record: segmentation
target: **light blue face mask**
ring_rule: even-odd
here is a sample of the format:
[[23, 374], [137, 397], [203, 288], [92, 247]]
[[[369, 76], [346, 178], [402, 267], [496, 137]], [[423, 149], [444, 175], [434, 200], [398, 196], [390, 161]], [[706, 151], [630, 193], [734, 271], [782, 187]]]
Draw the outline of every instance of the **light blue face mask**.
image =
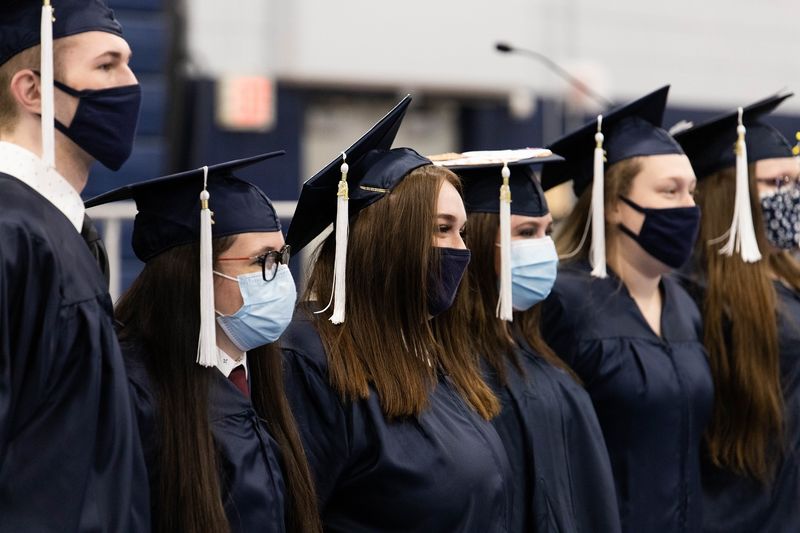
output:
[[237, 348], [245, 352], [277, 340], [291, 321], [296, 300], [296, 287], [290, 270], [287, 265], [280, 264], [273, 280], [265, 282], [260, 271], [235, 277], [230, 276], [214, 271], [216, 275], [238, 282], [244, 304], [234, 315], [222, 315], [217, 317], [218, 324]]
[[548, 236], [543, 238], [531, 239], [511, 240], [512, 303], [514, 310], [523, 311], [528, 309], [548, 296], [556, 279], [558, 262], [558, 257], [553, 240]]

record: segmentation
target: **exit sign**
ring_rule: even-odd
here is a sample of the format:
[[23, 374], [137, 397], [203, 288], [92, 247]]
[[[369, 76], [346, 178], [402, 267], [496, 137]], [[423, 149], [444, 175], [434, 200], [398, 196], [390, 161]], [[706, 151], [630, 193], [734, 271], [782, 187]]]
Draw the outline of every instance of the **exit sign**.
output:
[[225, 76], [217, 81], [216, 88], [216, 121], [221, 128], [233, 131], [265, 132], [273, 128], [275, 121], [275, 84], [271, 78], [260, 76]]

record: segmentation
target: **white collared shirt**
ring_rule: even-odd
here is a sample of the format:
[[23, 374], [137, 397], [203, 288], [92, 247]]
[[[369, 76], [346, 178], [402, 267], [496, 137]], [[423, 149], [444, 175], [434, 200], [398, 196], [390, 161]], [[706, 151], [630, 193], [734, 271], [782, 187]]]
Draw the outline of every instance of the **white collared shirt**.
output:
[[246, 352], [240, 360], [236, 360], [218, 347], [219, 355], [217, 359], [217, 369], [227, 378], [228, 378], [233, 369], [240, 365], [244, 365], [246, 379], [247, 378], [249, 382], [249, 376], [248, 367], [246, 363], [247, 357]]
[[61, 211], [80, 234], [83, 225], [85, 210], [84, 204], [79, 194], [65, 178], [59, 174], [55, 168], [48, 168], [40, 158], [33, 153], [13, 143], [0, 141], [0, 172], [7, 174], [21, 181], [33, 189]]

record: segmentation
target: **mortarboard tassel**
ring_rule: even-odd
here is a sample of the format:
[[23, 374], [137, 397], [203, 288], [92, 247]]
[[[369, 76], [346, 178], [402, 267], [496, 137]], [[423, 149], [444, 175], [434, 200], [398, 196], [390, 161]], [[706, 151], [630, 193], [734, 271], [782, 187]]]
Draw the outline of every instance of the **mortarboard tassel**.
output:
[[597, 132], [595, 136], [596, 146], [594, 150], [594, 160], [591, 205], [591, 222], [592, 240], [590, 252], [590, 262], [593, 268], [590, 274], [595, 277], [607, 278], [606, 259], [605, 226], [604, 207], [604, 169], [605, 153], [603, 149], [604, 136], [602, 132], [602, 115], [597, 116]]
[[213, 212], [209, 208], [209, 202], [210, 196], [207, 190], [208, 167], [203, 167], [204, 175], [203, 189], [200, 194], [201, 209], [200, 214], [200, 330], [197, 357], [196, 362], [202, 366], [207, 367], [215, 366], [218, 356], [218, 352], [216, 340], [216, 325], [213, 280], [212, 219]]
[[349, 225], [349, 214], [348, 210], [349, 196], [347, 177], [349, 166], [346, 161], [346, 153], [342, 152], [343, 163], [340, 168], [341, 174], [341, 179], [338, 186], [337, 198], [336, 231], [335, 239], [336, 243], [334, 266], [333, 302], [334, 306], [333, 313], [330, 319], [333, 324], [343, 324], [345, 317], [346, 293], [346, 265]]
[[42, 147], [42, 153], [41, 158], [46, 165], [51, 168], [55, 168], [54, 118], [53, 59], [53, 10], [49, 0], [44, 0], [42, 10], [40, 43], [41, 47], [40, 66], [41, 123]]
[[731, 257], [735, 251], [740, 253], [742, 260], [750, 263], [759, 261], [762, 257], [758, 248], [751, 211], [748, 165], [745, 137], [746, 129], [743, 124], [743, 110], [740, 106], [738, 110], [737, 140], [735, 145], [736, 161], [736, 185], [733, 218], [728, 234], [728, 242], [721, 248], [720, 253]]
[[509, 184], [510, 170], [505, 161], [501, 173], [503, 181], [500, 190], [500, 245], [501, 249], [500, 270], [500, 291], [496, 312], [499, 319], [507, 321], [513, 321], [511, 270], [511, 224], [510, 217], [511, 193]]

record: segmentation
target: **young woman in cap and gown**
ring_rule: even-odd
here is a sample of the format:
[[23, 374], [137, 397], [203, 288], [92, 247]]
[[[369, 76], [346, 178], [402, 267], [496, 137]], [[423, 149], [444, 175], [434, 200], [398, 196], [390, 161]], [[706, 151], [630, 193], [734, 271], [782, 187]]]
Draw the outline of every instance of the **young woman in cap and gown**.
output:
[[699, 177], [697, 200], [704, 213], [694, 257], [685, 273], [684, 282], [703, 312], [704, 338], [717, 391], [703, 459], [704, 531], [734, 533], [754, 532], [769, 533], [800, 531], [800, 513], [796, 512], [800, 496], [800, 409], [800, 265], [791, 254], [800, 245], [800, 166], [787, 139], [763, 119], [791, 94], [778, 94], [676, 134]]
[[435, 531], [486, 532], [507, 531], [509, 465], [500, 439], [488, 420], [499, 411], [499, 403], [481, 377], [480, 370], [463, 340], [457, 347], [436, 339], [436, 317], [451, 305], [470, 257], [461, 237], [466, 218], [456, 176], [408, 148], [389, 149], [411, 98], [407, 97], [363, 137], [305, 184], [286, 239], [295, 250], [304, 247], [335, 220], [335, 228], [319, 248], [303, 303], [281, 341], [287, 368], [287, 391], [301, 434], [316, 485], [324, 530], [349, 533], [382, 531], [429, 532]]
[[473, 340], [473, 352], [482, 356], [488, 380], [499, 399], [503, 410], [493, 421], [507, 451], [512, 468], [511, 531], [561, 532], [566, 531], [620, 532], [620, 525], [615, 490], [608, 454], [591, 400], [576, 375], [556, 356], [542, 338], [539, 329], [541, 301], [548, 296], [556, 277], [558, 259], [554, 242], [549, 235], [553, 219], [533, 167], [543, 164], [558, 164], [561, 158], [544, 149], [521, 149], [432, 156], [433, 161], [456, 172], [462, 180], [468, 221], [465, 239], [472, 255], [464, 286], [447, 316], [451, 318], [447, 332]]
[[296, 427], [283, 391], [282, 362], [275, 341], [291, 320], [297, 292], [287, 264], [289, 254], [275, 210], [266, 195], [254, 185], [232, 175], [234, 170], [283, 153], [276, 152], [130, 185], [91, 200], [88, 205], [133, 198], [138, 210], [132, 235], [134, 252], [146, 265], [117, 305], [116, 313], [131, 397], [136, 409], [151, 484], [153, 529], [162, 532], [309, 532], [320, 531], [312, 483]]
[[86, 239], [86, 234], [93, 231], [80, 195], [88, 180], [90, 168], [95, 161], [117, 171], [131, 153], [140, 104], [140, 87], [128, 64], [130, 49], [123, 37], [122, 28], [104, 0], [7, 0], [0, 3], [0, 532], [148, 531], [150, 521], [146, 471], [136, 424], [127, 391], [124, 365], [114, 331], [113, 312], [106, 281], [89, 248], [97, 249], [98, 238]]
[[549, 146], [566, 159], [566, 164], [543, 169], [544, 189], [571, 179], [579, 199], [557, 239], [561, 253], [573, 256], [560, 268], [555, 285], [543, 308], [542, 334], [550, 346], [580, 376], [594, 405], [609, 452], [623, 532], [699, 532], [702, 522], [702, 501], [700, 479], [700, 445], [713, 403], [713, 386], [701, 335], [700, 314], [692, 299], [668, 274], [689, 260], [701, 215], [692, 198], [696, 180], [690, 162], [674, 139], [660, 127], [669, 87], [664, 87], [634, 102], [610, 112]]

